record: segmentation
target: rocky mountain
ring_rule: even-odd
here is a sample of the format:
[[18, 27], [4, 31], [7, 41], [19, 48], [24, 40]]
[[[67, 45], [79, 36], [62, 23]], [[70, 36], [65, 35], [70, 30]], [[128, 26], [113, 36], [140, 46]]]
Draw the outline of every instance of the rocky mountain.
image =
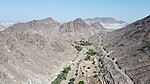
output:
[[87, 20], [83, 21], [80, 17], [72, 21], [61, 24], [49, 17], [44, 19], [39, 20], [35, 20], [25, 23], [19, 23], [15, 24], [0, 32], [0, 84], [66, 84], [71, 83], [76, 84], [80, 83], [91, 84], [149, 84], [150, 82], [150, 54], [149, 56], [150, 50], [150, 15], [140, 20], [135, 22], [126, 26], [126, 27], [112, 31], [110, 31], [103, 26], [103, 23], [112, 24], [123, 24], [126, 22], [116, 20], [112, 18], [99, 18]]
[[114, 19], [115, 18], [107, 17], [97, 17], [95, 18], [89, 18], [84, 20], [88, 23], [88, 24], [98, 22], [102, 25], [103, 25], [103, 27], [108, 29], [112, 29], [112, 30], [121, 28], [127, 25], [128, 24], [123, 21]]
[[75, 40], [83, 38], [87, 39], [91, 36], [95, 34], [94, 33], [91, 27], [89, 26], [91, 25], [86, 24], [81, 18], [77, 18], [76, 20], [66, 23], [62, 24], [60, 27], [59, 33], [60, 32], [62, 37], [67, 37], [69, 39], [77, 39]]
[[71, 46], [69, 42], [64, 39], [59, 38], [57, 37], [59, 33], [59, 28], [60, 24], [50, 18], [46, 18], [46, 19], [39, 20], [35, 20], [30, 22], [24, 23], [19, 23], [7, 28], [6, 30], [0, 33], [0, 84], [44, 84], [51, 83], [51, 82], [56, 76], [70, 61], [71, 59], [75, 58], [77, 53], [73, 52], [75, 51], [74, 47]]
[[123, 28], [109, 33], [105, 36], [103, 38], [104, 43], [103, 44], [104, 47], [108, 53], [110, 53], [109, 57], [116, 60], [116, 62], [121, 70], [123, 70], [131, 79], [135, 84], [150, 84], [150, 16], [148, 16], [143, 19], [137, 21]]
[[78, 53], [75, 48], [71, 45], [74, 41], [83, 39], [83, 38], [87, 40], [95, 34], [93, 28], [99, 28], [98, 26], [102, 27], [99, 25], [94, 26], [95, 24], [92, 25], [92, 27], [84, 22], [83, 20], [79, 18], [73, 21], [63, 24], [61, 24], [55, 21], [51, 18], [44, 18], [46, 19], [39, 20], [35, 20], [25, 23], [18, 23], [11, 26], [4, 30], [4, 31], [0, 32], [0, 84], [47, 84], [52, 82], [62, 70], [65, 67], [73, 60], [78, 57]]

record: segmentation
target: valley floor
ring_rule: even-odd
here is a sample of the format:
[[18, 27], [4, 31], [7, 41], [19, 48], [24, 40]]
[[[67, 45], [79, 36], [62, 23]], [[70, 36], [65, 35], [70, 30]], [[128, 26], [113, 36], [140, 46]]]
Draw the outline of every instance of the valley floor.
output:
[[[97, 47], [96, 46], [84, 47], [81, 52], [79, 52], [78, 56], [70, 63], [71, 67], [71, 70], [68, 75], [66, 80], [62, 81], [62, 83], [60, 84], [77, 84], [81, 81], [84, 81], [85, 84], [134, 84], [133, 82], [127, 74], [122, 70], [121, 69], [117, 63], [115, 58], [110, 58], [109, 55], [111, 52], [106, 51], [104, 47], [102, 45], [102, 36], [100, 36], [99, 39], [99, 43]], [[93, 56], [89, 59], [91, 60], [85, 60], [86, 56], [86, 51], [87, 53], [89, 49], [95, 49], [98, 53], [97, 55]], [[74, 79], [73, 81], [71, 80]]]

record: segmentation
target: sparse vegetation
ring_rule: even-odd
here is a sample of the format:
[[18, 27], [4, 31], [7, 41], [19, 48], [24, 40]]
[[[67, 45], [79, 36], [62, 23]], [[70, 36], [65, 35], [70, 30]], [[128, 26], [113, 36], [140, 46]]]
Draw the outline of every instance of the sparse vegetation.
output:
[[93, 44], [90, 42], [81, 40], [80, 43], [80, 45], [85, 46], [91, 46]]
[[79, 83], [77, 84], [84, 84], [84, 81], [79, 81]]
[[85, 61], [86, 60], [90, 60], [91, 56], [90, 55], [86, 55]]
[[96, 78], [99, 76], [97, 75], [92, 76], [95, 78]]
[[85, 60], [90, 60], [91, 58], [91, 56], [93, 56], [97, 54], [97, 52], [92, 49], [89, 49], [89, 51], [85, 53], [87, 54]]
[[93, 71], [93, 73], [98, 73], [95, 71]]
[[74, 74], [77, 76], [78, 74], [79, 73]]
[[92, 62], [93, 66], [96, 62], [94, 61]]
[[75, 80], [75, 78], [72, 78], [69, 80], [74, 82]]
[[69, 83], [67, 84], [74, 84], [75, 78], [71, 78]]
[[90, 69], [90, 67], [87, 67], [87, 69]]
[[64, 68], [63, 73], [67, 73], [68, 74], [71, 69], [71, 66], [70, 66], [66, 68]]
[[85, 53], [88, 55], [93, 56], [97, 54], [97, 52], [95, 50], [91, 49], [90, 48], [88, 52]]
[[75, 47], [77, 51], [80, 51], [84, 48], [78, 45], [75, 45]]
[[53, 84], [59, 84], [64, 80], [66, 80], [67, 76], [67, 75], [71, 69], [71, 66], [65, 68], [64, 69], [61, 74], [58, 75], [56, 79], [51, 83]]
[[91, 42], [82, 40], [80, 41], [74, 41], [75, 44], [83, 46], [91, 46], [93, 44]]
[[91, 46], [92, 44], [92, 43], [88, 41], [84, 41], [83, 39], [79, 41], [74, 41], [74, 44], [70, 44], [76, 48], [76, 50], [80, 52], [83, 48], [83, 46]]
[[114, 58], [111, 59], [114, 60]]
[[73, 84], [75, 83], [71, 81], [67, 84]]

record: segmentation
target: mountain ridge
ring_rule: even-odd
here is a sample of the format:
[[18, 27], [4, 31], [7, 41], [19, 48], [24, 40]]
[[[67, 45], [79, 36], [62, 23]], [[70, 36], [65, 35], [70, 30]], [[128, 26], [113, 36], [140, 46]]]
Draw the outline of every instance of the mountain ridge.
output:
[[131, 24], [121, 29], [117, 30], [113, 32], [108, 33], [106, 37], [104, 37], [104, 41], [103, 46], [104, 45], [107, 51], [112, 52], [110, 55], [111, 58], [117, 59], [117, 63], [119, 64], [120, 68], [124, 70], [127, 75], [129, 75], [134, 82], [136, 84], [149, 84], [150, 82], [149, 83], [150, 78], [148, 74], [149, 74], [149, 62], [150, 56], [149, 58], [150, 48], [149, 44], [150, 42], [150, 16], [148, 16]]

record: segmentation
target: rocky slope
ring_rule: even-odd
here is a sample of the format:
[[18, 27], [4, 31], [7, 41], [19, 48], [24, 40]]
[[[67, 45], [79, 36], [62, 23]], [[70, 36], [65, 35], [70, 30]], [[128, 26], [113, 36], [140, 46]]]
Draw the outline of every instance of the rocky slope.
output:
[[0, 84], [49, 84], [56, 79], [59, 79], [52, 84], [57, 84], [57, 82], [63, 80], [58, 78], [60, 76], [61, 75], [66, 76], [66, 74], [61, 74], [66, 67], [71, 66], [72, 70], [71, 69], [69, 74], [66, 70], [65, 73], [68, 73], [68, 78], [61, 84], [67, 84], [75, 75], [74, 84], [84, 81], [85, 83], [102, 84], [150, 84], [150, 67], [149, 69], [150, 62], [150, 55], [149, 57], [150, 49], [150, 16], [143, 19], [133, 23], [121, 29], [116, 30], [108, 33], [108, 30], [104, 28], [102, 23], [113, 24], [121, 24], [125, 22], [119, 21], [112, 18], [97, 18], [94, 20], [90, 20], [89, 24], [87, 19], [85, 23], [85, 21], [80, 18], [78, 18], [73, 21], [68, 22], [61, 24], [57, 22], [51, 18], [47, 18], [40, 20], [35, 20], [25, 23], [19, 23], [15, 24], [0, 32]]
[[39, 20], [35, 20], [25, 23], [18, 23], [9, 27], [5, 30], [2, 32], [0, 32], [0, 84], [47, 84], [52, 82], [62, 70], [65, 67], [74, 59], [76, 58], [78, 53], [75, 48], [70, 44], [76, 40], [81, 40], [82, 38], [87, 39], [88, 39], [95, 34], [95, 33], [92, 27], [84, 22], [83, 20], [79, 18], [75, 20], [61, 25], [61, 24], [55, 21], [51, 18], [44, 18], [46, 19]]
[[[47, 19], [40, 20], [36, 20], [26, 23], [22, 23], [16, 24], [8, 28], [4, 31], [0, 33], [0, 46], [1, 44], [0, 51], [0, 72], [1, 78], [0, 83], [3, 84], [28, 84], [26, 83], [33, 84], [45, 84], [51, 81], [62, 67], [68, 62], [69, 62], [71, 58], [67, 55], [72, 55], [72, 57], [74, 57], [73, 52], [73, 48], [63, 40], [60, 44], [57, 38], [54, 37], [57, 35], [57, 31], [59, 27], [59, 23], [58, 23], [53, 20], [49, 18], [45, 18]], [[65, 56], [67, 56], [66, 60]], [[67, 50], [72, 50], [70, 51]]]
[[132, 79], [135, 84], [149, 84], [150, 82], [150, 62], [150, 42], [150, 16], [145, 17], [145, 18], [135, 22], [131, 24], [124, 28], [109, 33], [105, 36], [103, 38], [104, 43], [102, 44], [104, 47], [110, 54], [109, 56], [113, 59], [115, 59], [117, 64], [120, 66], [118, 67]]
[[97, 18], [93, 18], [85, 19], [85, 20], [88, 24], [98, 22], [105, 28], [110, 29], [112, 30], [121, 28], [127, 25], [128, 24], [123, 21], [114, 19], [115, 18], [105, 17], [95, 17]]

